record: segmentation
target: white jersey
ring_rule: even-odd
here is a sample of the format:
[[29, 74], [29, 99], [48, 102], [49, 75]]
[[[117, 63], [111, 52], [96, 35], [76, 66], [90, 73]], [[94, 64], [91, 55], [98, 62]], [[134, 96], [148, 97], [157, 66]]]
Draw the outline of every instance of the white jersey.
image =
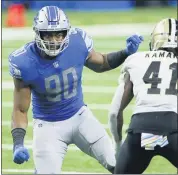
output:
[[123, 65], [122, 72], [122, 78], [124, 73], [128, 71], [130, 75], [130, 79], [133, 84], [133, 89], [134, 95], [136, 99], [136, 105], [134, 113], [152, 112], [157, 111], [173, 111], [177, 113], [177, 65], [178, 67], [177, 59], [174, 54], [169, 52], [163, 51], [150, 51], [146, 52], [139, 52], [128, 57]]

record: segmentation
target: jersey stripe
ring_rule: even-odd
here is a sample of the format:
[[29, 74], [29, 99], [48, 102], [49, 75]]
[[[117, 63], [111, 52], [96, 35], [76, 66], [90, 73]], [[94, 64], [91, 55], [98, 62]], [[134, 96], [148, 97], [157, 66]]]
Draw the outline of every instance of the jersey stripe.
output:
[[92, 49], [93, 47], [93, 43], [92, 41], [89, 47], [88, 48], [89, 53]]
[[56, 6], [55, 7], [54, 5], [56, 14], [57, 20], [57, 25], [59, 25], [60, 15], [61, 14], [57, 12], [59, 12]]
[[169, 19], [169, 35], [171, 35], [172, 26], [171, 21], [171, 19]]

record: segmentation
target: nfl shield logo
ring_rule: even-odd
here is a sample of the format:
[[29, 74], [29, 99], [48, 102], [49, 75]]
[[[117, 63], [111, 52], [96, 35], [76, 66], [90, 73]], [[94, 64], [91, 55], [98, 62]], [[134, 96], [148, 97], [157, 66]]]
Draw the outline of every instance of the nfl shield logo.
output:
[[53, 65], [56, 69], [57, 68], [59, 67], [59, 63], [58, 62], [54, 62]]

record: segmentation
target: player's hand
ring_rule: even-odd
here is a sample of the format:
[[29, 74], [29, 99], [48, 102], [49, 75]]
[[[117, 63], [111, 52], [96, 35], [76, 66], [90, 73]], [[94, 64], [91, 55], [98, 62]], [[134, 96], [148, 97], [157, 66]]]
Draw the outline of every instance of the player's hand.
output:
[[26, 160], [27, 162], [30, 157], [28, 150], [22, 145], [17, 145], [15, 148], [13, 155], [13, 161], [17, 164], [21, 164], [25, 162]]
[[143, 37], [135, 34], [136, 35], [133, 35], [128, 38], [127, 37], [126, 44], [127, 44], [126, 47], [126, 51], [128, 55], [130, 55], [134, 53], [138, 50], [139, 46], [143, 40]]

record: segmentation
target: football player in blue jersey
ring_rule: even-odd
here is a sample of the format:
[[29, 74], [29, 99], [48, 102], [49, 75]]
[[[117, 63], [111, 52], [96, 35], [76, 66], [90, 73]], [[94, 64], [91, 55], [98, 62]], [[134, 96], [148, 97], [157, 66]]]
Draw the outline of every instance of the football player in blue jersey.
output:
[[24, 139], [28, 123], [27, 112], [29, 108], [32, 94], [33, 126], [33, 152], [34, 162], [37, 174], [59, 174], [61, 171], [61, 166], [69, 144], [74, 144], [82, 151], [96, 159], [109, 171], [113, 172], [115, 165], [115, 156], [111, 141], [105, 130], [93, 115], [89, 108], [84, 104], [81, 82], [82, 73], [84, 65], [95, 72], [104, 72], [115, 68], [122, 64], [129, 55], [136, 52], [143, 38], [136, 35], [131, 36], [126, 40], [127, 45], [126, 49], [116, 52], [106, 54], [102, 54], [93, 50], [93, 42], [86, 32], [77, 28], [71, 28], [68, 18], [62, 10], [55, 6], [46, 6], [39, 11], [34, 20], [35, 41], [28, 44], [12, 53], [9, 57], [10, 72], [14, 81], [14, 101], [12, 117], [13, 157], [13, 161], [18, 164], [22, 164], [29, 159], [29, 154], [24, 145]]

